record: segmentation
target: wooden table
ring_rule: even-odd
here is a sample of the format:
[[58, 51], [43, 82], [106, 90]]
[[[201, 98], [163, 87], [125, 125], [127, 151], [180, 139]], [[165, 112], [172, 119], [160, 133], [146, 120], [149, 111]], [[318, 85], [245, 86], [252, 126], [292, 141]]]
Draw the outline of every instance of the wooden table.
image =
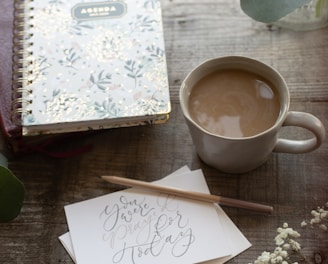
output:
[[[311, 210], [326, 203], [328, 199], [328, 140], [317, 150], [311, 153], [298, 155], [273, 153], [266, 164], [251, 172], [241, 175], [229, 175], [209, 167], [200, 161], [196, 154], [187, 128], [179, 106], [178, 93], [181, 82], [191, 69], [206, 59], [227, 55], [244, 55], [259, 59], [277, 68], [286, 79], [291, 91], [291, 110], [305, 111], [315, 114], [328, 128], [328, 28], [305, 32], [295, 32], [283, 29], [270, 30], [266, 25], [253, 21], [241, 11], [238, 0], [211, 0], [207, 1], [185, 0], [162, 0], [163, 15], [172, 110], [169, 122], [161, 125], [113, 129], [78, 138], [68, 143], [68, 147], [89, 144], [93, 146], [92, 150], [84, 154], [64, 159], [58, 159], [36, 154], [17, 157], [9, 154], [10, 168], [24, 183], [26, 188], [26, 196], [21, 213], [13, 222], [0, 224], [0, 263], [73, 263], [58, 240], [58, 236], [65, 233], [68, 229], [63, 208], [65, 205], [119, 190], [119, 186], [111, 185], [100, 180], [97, 176], [106, 174], [123, 176], [150, 181], [159, 179], [187, 164], [192, 169], [202, 168], [212, 193], [235, 198], [260, 202], [273, 205], [275, 209], [273, 214], [269, 216], [254, 212], [232, 208], [224, 208], [226, 212], [253, 245], [250, 249], [233, 259], [229, 263], [248, 263], [254, 261], [264, 250], [271, 251], [275, 248], [274, 238], [276, 234], [276, 228], [286, 222], [295, 229], [301, 232], [302, 236], [299, 241], [303, 247], [303, 253], [313, 262], [314, 253], [323, 258], [315, 263], [328, 263], [328, 233], [321, 234], [318, 229], [302, 229], [300, 225], [303, 219], [309, 220]], [[307, 133], [300, 129], [285, 130], [285, 134], [293, 134], [300, 138], [308, 137]]]

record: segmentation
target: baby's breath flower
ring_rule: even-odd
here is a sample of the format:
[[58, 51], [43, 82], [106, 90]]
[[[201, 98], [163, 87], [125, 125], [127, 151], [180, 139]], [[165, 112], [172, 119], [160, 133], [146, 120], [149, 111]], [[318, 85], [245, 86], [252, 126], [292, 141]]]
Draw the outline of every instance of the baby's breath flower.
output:
[[[327, 231], [328, 229], [327, 225], [326, 226], [325, 222], [327, 223], [328, 221], [328, 202], [327, 202], [324, 207], [317, 207], [317, 209], [311, 211], [312, 219], [310, 219], [309, 224], [313, 227], [317, 225], [322, 231]], [[301, 224], [302, 227], [305, 227], [307, 224], [306, 220], [305, 222], [304, 220]]]
[[320, 223], [321, 222], [320, 218], [316, 217], [312, 219], [311, 218], [310, 223], [311, 225]]
[[320, 226], [319, 224], [319, 228], [324, 231], [327, 231], [328, 228], [327, 227], [325, 224], [321, 224]]
[[285, 250], [290, 250], [291, 246], [290, 248], [290, 244], [284, 244], [283, 247]]
[[311, 215], [315, 217], [316, 218], [320, 216], [319, 212], [316, 211], [318, 210], [312, 210], [311, 213]]
[[301, 246], [298, 242], [293, 239], [300, 237], [300, 234], [292, 228], [288, 227], [288, 223], [283, 223], [282, 227], [277, 227], [277, 235], [275, 238], [276, 247], [272, 253], [265, 251], [258, 257], [254, 264], [287, 264], [291, 263], [290, 258], [289, 252], [292, 253], [300, 251]]
[[[288, 223], [284, 222], [282, 226], [277, 228], [277, 234], [275, 238], [276, 247], [273, 252], [269, 252], [265, 251], [254, 261], [254, 264], [298, 264], [298, 262], [292, 260], [298, 260], [302, 262], [310, 263], [307, 259], [301, 252], [301, 247], [300, 243], [295, 240], [301, 236], [299, 232], [288, 226]], [[316, 209], [311, 211], [312, 218], [309, 222], [303, 221], [301, 223], [301, 227], [307, 227], [308, 223], [312, 226], [317, 225], [321, 230], [326, 231], [328, 230], [328, 201], [323, 208], [319, 207]]]
[[277, 246], [280, 246], [284, 244], [285, 243], [285, 239], [280, 236], [276, 236], [275, 241]]
[[[286, 250], [282, 250], [284, 251], [281, 251], [280, 255], [285, 259], [289, 258], [288, 257], [288, 252]], [[285, 249], [285, 248], [284, 247], [284, 249]]]
[[269, 260], [270, 262], [270, 257], [271, 253], [266, 251], [265, 251], [256, 259], [258, 260], [255, 260], [254, 264], [263, 264], [270, 263]]
[[294, 251], [298, 251], [297, 252], [301, 250], [301, 246], [300, 245], [297, 241], [293, 240], [290, 240], [289, 243], [291, 246], [291, 247]]

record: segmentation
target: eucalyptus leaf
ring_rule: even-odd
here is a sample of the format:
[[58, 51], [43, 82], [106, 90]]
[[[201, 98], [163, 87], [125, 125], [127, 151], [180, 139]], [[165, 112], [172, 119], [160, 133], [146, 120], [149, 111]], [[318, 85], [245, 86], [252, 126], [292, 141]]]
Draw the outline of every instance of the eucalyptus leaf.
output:
[[7, 222], [13, 220], [20, 212], [23, 202], [25, 193], [25, 189], [23, 184], [7, 167], [8, 163], [5, 157], [0, 153], [0, 222]]
[[320, 16], [324, 15], [325, 10], [328, 8], [328, 0], [319, 0], [316, 5], [316, 17], [322, 17]]
[[310, 0], [240, 0], [240, 4], [243, 11], [249, 16], [255, 20], [260, 22], [269, 23], [274, 22], [285, 16], [300, 7], [310, 2]]
[[6, 157], [0, 153], [0, 166], [6, 167], [7, 169], [8, 165], [8, 161]]

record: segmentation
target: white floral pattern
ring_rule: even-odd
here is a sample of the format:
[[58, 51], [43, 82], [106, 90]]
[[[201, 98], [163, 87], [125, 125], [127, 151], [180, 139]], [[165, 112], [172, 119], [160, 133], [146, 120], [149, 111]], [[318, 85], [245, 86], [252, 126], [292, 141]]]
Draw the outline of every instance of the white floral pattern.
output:
[[[23, 106], [30, 111], [25, 111], [22, 117], [23, 126], [33, 131], [33, 126], [62, 125], [66, 123], [101, 120], [96, 126], [105, 127], [104, 119], [132, 118], [146, 116], [169, 113], [170, 109], [170, 104], [163, 36], [160, 4], [160, 0], [124, 0], [128, 10], [123, 17], [85, 21], [79, 21], [72, 19], [71, 8], [82, 0], [48, 0], [46, 1], [31, 1], [27, 16], [32, 18], [26, 19], [30, 25], [26, 25], [26, 41], [32, 44], [28, 49], [30, 55], [25, 58], [25, 76], [31, 83], [26, 83], [26, 89], [32, 89], [33, 93], [24, 95], [30, 104]], [[97, 2], [93, 0], [81, 3]]]

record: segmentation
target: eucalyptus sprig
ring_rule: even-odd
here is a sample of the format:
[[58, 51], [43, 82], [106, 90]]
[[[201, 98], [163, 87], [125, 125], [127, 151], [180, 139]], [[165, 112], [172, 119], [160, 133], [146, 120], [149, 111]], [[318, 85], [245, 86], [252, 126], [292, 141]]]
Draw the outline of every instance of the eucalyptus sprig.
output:
[[316, 15], [317, 17], [321, 17], [324, 13], [325, 12], [323, 11], [328, 9], [328, 0], [318, 0], [317, 4], [316, 5]]
[[23, 183], [13, 174], [11, 170], [8, 169], [8, 162], [5, 156], [0, 153], [0, 222], [7, 222], [12, 220], [17, 217], [20, 212], [22, 207], [25, 194], [25, 189]]
[[[311, 0], [251, 0], [240, 0], [240, 4], [243, 11], [254, 20], [265, 23], [270, 23], [275, 22], [292, 12], [301, 7], [311, 2]], [[328, 0], [319, 0], [316, 4], [316, 16], [319, 17], [324, 13], [324, 10], [328, 8]]]

